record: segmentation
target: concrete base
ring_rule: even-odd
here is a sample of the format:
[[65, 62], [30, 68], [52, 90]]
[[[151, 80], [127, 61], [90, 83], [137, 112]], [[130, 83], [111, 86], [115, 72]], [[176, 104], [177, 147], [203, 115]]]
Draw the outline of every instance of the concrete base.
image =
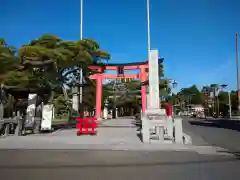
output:
[[143, 142], [146, 143], [151, 143], [151, 139], [154, 138], [158, 139], [159, 141], [164, 142], [164, 129], [166, 121], [165, 111], [161, 109], [147, 109], [143, 116], [142, 121], [142, 132]]
[[175, 118], [174, 121], [175, 138], [175, 143], [182, 144], [183, 144], [183, 136], [182, 123], [182, 119], [180, 118]]
[[174, 118], [171, 116], [169, 117], [161, 115], [158, 114], [162, 114], [166, 111], [162, 110], [152, 109], [148, 109], [144, 115], [143, 114], [142, 123], [142, 135], [143, 143], [152, 143], [152, 141], [159, 141], [159, 143], [165, 143], [188, 144], [192, 144], [192, 141], [190, 136], [186, 134], [183, 133], [182, 120], [182, 119], [178, 117], [174, 117]]
[[233, 116], [230, 118], [228, 119], [235, 120], [240, 120], [240, 115], [236, 115], [234, 116]]

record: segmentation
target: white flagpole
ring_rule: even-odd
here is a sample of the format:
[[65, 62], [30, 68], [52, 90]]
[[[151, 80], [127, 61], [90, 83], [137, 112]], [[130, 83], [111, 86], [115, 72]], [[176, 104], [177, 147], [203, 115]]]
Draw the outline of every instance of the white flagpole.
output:
[[150, 38], [151, 40], [150, 35], [150, 0], [147, 0], [147, 24], [148, 38], [148, 59], [150, 59], [150, 52], [151, 48], [150, 43], [151, 45]]
[[80, 0], [80, 38], [82, 41], [83, 35], [82, 37], [83, 33], [83, 0]]

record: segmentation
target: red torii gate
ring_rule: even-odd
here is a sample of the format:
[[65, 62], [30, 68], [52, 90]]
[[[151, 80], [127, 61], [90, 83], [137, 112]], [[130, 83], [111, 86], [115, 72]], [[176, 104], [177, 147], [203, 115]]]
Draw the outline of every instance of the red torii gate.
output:
[[[148, 65], [148, 61], [144, 62], [139, 62], [123, 64], [117, 64], [97, 65], [93, 65], [88, 67], [91, 69], [97, 71], [97, 73], [90, 76], [90, 79], [96, 80], [96, 112], [95, 114], [97, 119], [100, 118], [101, 114], [102, 93], [102, 81], [105, 79], [122, 79], [131, 78], [140, 79], [141, 82], [145, 82], [148, 78], [148, 71], [147, 73]], [[146, 108], [146, 86], [141, 86], [141, 94], [142, 112], [145, 112]], [[139, 68], [140, 72], [141, 73], [133, 74], [124, 74], [124, 70], [138, 70]], [[104, 74], [105, 69], [106, 70], [114, 70], [118, 72], [118, 74]], [[158, 63], [161, 63], [163, 59], [158, 59], [161, 61]]]

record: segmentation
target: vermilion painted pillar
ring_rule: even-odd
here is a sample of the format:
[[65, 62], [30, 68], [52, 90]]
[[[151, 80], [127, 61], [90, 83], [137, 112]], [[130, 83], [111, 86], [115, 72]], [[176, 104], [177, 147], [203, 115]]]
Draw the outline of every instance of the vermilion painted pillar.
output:
[[171, 104], [168, 104], [167, 107], [167, 111], [166, 112], [167, 116], [172, 116], [173, 114], [173, 108]]
[[101, 116], [101, 112], [102, 96], [102, 74], [98, 74], [96, 80], [96, 117], [98, 120]]
[[[146, 86], [141, 86], [141, 96], [142, 108], [142, 112], [145, 112], [146, 110]], [[141, 82], [143, 82], [147, 80], [147, 76], [146, 71], [144, 67], [140, 67], [140, 78]]]

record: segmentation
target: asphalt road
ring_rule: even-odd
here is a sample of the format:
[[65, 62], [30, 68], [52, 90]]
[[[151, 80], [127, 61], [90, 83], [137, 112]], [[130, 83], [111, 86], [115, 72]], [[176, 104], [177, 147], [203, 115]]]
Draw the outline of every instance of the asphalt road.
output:
[[192, 133], [194, 143], [198, 145], [218, 145], [231, 150], [232, 156], [208, 155], [199, 154], [195, 152], [165, 151], [125, 151], [103, 150], [0, 150], [0, 179], [9, 180], [55, 180], [53, 179], [61, 180], [72, 179], [103, 180], [160, 180], [158, 179], [169, 180], [222, 180], [238, 180], [240, 176], [240, 154], [238, 148], [240, 147], [239, 138], [239, 131], [221, 128], [212, 122], [204, 122], [209, 124], [203, 126], [202, 121], [197, 120], [185, 119], [183, 122], [184, 129]]
[[223, 148], [227, 149], [232, 152], [239, 152], [240, 154], [240, 122], [235, 121], [221, 120], [207, 120], [191, 118], [184, 118], [183, 123], [183, 127], [187, 133], [189, 132], [193, 139], [193, 143], [197, 145], [212, 145], [219, 146]]
[[163, 151], [155, 152], [131, 151], [98, 151], [94, 150], [90, 151], [84, 150], [0, 150], [0, 178], [6, 180], [51, 180], [55, 179], [59, 180], [76, 179], [99, 180], [157, 180], [161, 179], [166, 180], [220, 180], [239, 179], [240, 175], [239, 166], [240, 168], [240, 159], [236, 156], [220, 156], [200, 155], [194, 152], [167, 152]]

